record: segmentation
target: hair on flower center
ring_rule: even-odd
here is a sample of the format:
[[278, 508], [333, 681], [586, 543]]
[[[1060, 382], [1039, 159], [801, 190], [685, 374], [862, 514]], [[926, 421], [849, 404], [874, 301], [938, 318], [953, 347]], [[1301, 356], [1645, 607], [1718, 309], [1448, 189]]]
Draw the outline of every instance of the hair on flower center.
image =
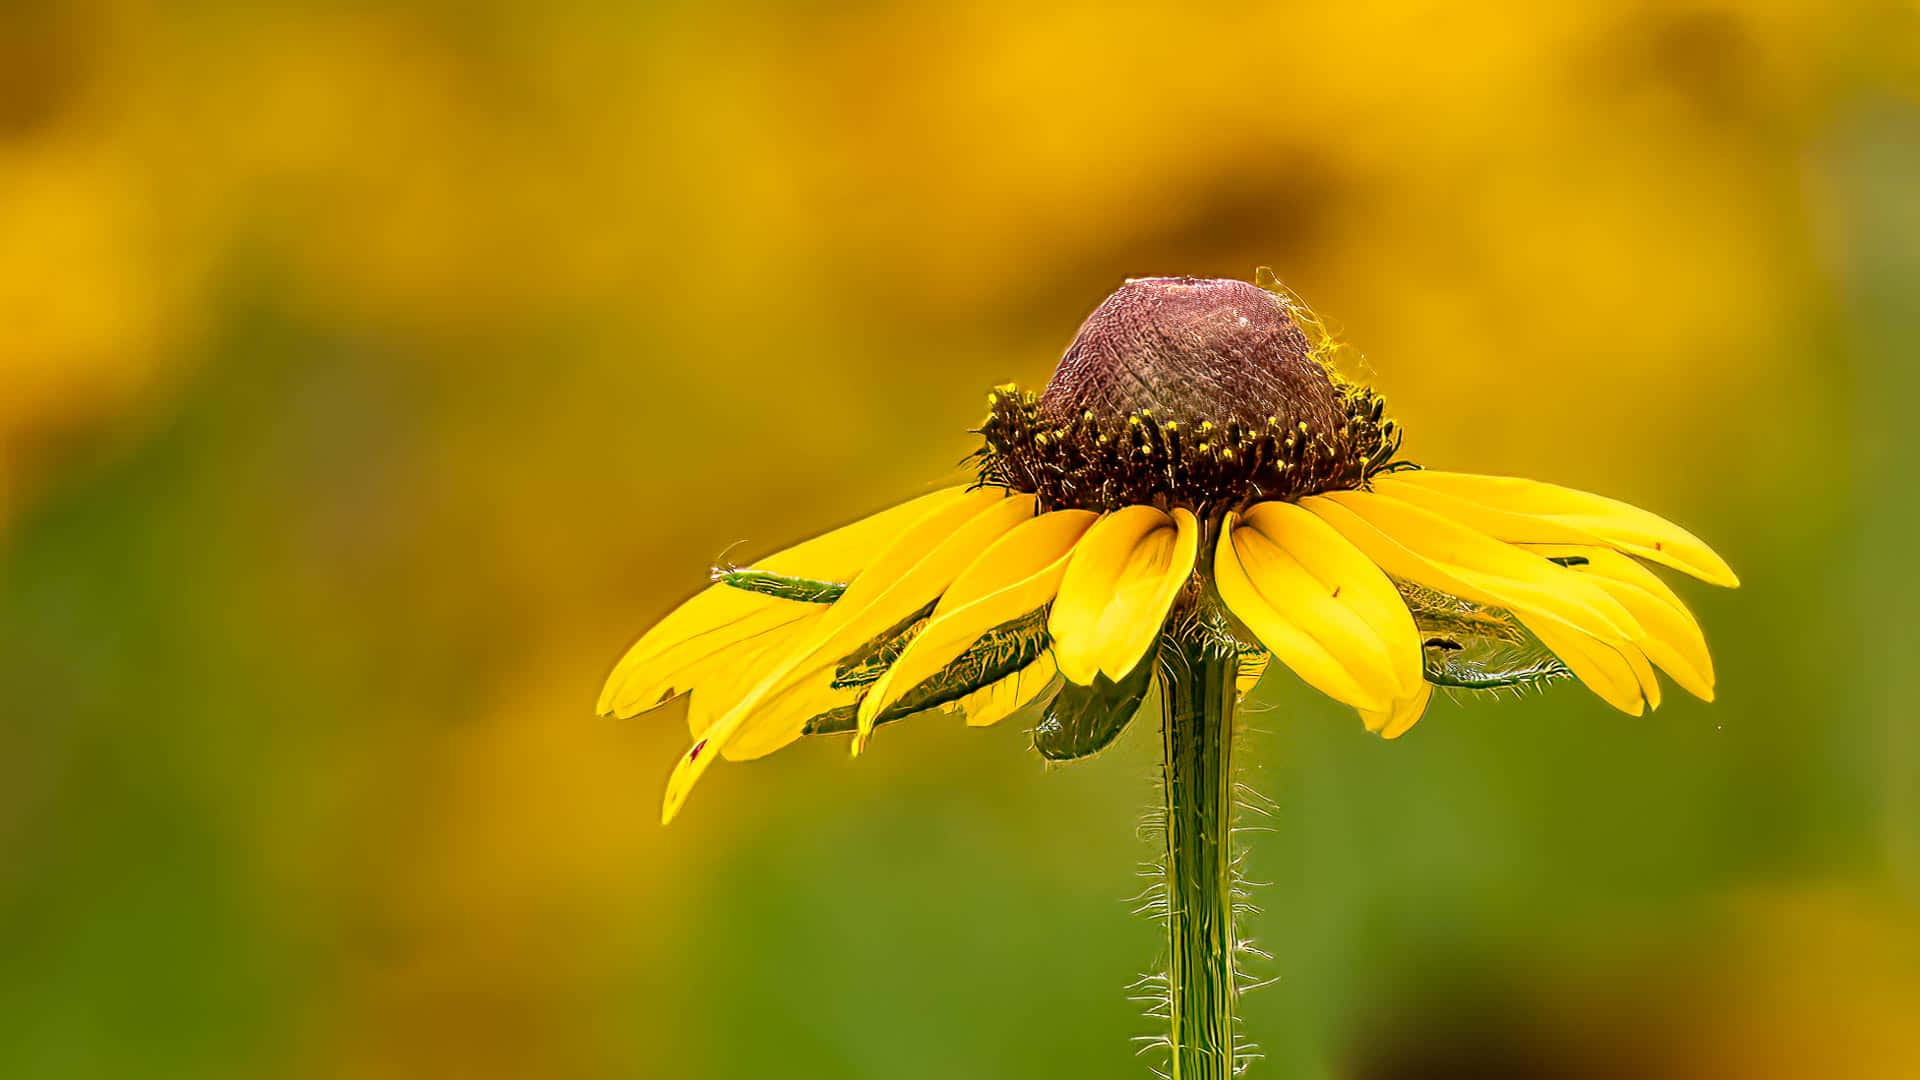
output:
[[990, 414], [980, 430], [986, 444], [979, 453], [981, 481], [1039, 495], [1048, 506], [1108, 510], [1135, 503], [1221, 512], [1268, 500], [1293, 499], [1327, 490], [1358, 487], [1390, 462], [1400, 443], [1398, 434], [1374, 391], [1333, 377], [1324, 363], [1326, 343], [1310, 341], [1286, 300], [1258, 285], [1218, 279], [1154, 278], [1130, 281], [1088, 317], [1041, 395], [1006, 385], [990, 395]]

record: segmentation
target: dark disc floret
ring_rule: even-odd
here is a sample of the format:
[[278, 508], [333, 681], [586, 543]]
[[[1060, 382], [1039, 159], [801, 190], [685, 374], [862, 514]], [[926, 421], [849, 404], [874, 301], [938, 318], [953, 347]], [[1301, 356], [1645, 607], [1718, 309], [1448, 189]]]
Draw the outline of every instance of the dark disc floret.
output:
[[979, 456], [981, 481], [1037, 494], [1048, 507], [1108, 510], [1135, 503], [1219, 513], [1260, 502], [1359, 486], [1390, 463], [1400, 443], [1394, 423], [1384, 419], [1384, 401], [1370, 389], [1335, 377], [1325, 365], [1325, 343], [1308, 339], [1288, 299], [1253, 284], [1221, 279], [1153, 278], [1128, 281], [1085, 321], [1042, 394], [1005, 386], [992, 393]]

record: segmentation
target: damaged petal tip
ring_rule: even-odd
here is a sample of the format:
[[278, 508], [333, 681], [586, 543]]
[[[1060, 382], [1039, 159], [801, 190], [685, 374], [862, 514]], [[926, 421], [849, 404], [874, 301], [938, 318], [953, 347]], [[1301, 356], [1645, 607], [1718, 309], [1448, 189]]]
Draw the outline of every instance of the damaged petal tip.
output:
[[682, 807], [692, 787], [698, 780], [704, 769], [699, 763], [709, 743], [710, 739], [702, 738], [694, 743], [678, 763], [668, 782], [662, 805], [661, 825], [670, 824]]

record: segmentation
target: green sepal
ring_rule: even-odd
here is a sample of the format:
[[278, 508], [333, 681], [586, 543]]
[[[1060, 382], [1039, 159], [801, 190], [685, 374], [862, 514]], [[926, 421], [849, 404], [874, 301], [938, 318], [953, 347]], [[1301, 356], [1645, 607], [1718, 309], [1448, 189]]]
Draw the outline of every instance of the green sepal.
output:
[[1044, 607], [992, 629], [978, 639], [963, 653], [934, 676], [911, 688], [880, 713], [875, 722], [903, 717], [954, 702], [1016, 673], [1030, 665], [1051, 644], [1047, 629], [1048, 608]]
[[[990, 630], [939, 672], [908, 691], [875, 718], [875, 727], [957, 701], [1029, 667], [1051, 643], [1046, 628], [1048, 609], [1044, 607]], [[921, 613], [911, 629], [873, 650], [835, 686], [855, 687], [871, 686], [898, 657], [926, 620]], [[804, 725], [803, 734], [844, 734], [856, 730], [858, 705], [843, 706], [815, 716]]]
[[740, 590], [776, 598], [814, 604], [830, 604], [836, 602], [845, 592], [847, 584], [785, 575], [747, 568], [716, 567], [712, 572], [712, 580]]
[[1543, 658], [1514, 654], [1472, 661], [1452, 660], [1453, 654], [1443, 653], [1436, 659], [1436, 650], [1429, 648], [1425, 655], [1425, 679], [1436, 686], [1479, 691], [1535, 688], [1572, 675], [1568, 668], [1549, 653]]
[[931, 615], [935, 603], [930, 602], [864, 643], [837, 663], [831, 686], [836, 689], [855, 689], [870, 686], [881, 677], [925, 626]]
[[1033, 733], [1034, 747], [1046, 760], [1059, 762], [1075, 760], [1095, 754], [1112, 744], [1136, 714], [1151, 682], [1154, 668], [1152, 657], [1146, 657], [1118, 683], [1098, 673], [1090, 687], [1067, 683], [1049, 706]]
[[1395, 583], [1410, 611], [1417, 630], [1424, 642], [1438, 638], [1466, 647], [1478, 644], [1520, 646], [1536, 641], [1513, 614], [1505, 609], [1479, 604], [1423, 586], [1396, 579]]
[[1437, 686], [1482, 691], [1535, 688], [1572, 675], [1569, 669], [1508, 610], [1471, 601], [1396, 579], [1423, 642], [1423, 660], [1425, 680]]
[[857, 727], [858, 703], [838, 707], [810, 718], [803, 727], [802, 735], [820, 735], [851, 734]]

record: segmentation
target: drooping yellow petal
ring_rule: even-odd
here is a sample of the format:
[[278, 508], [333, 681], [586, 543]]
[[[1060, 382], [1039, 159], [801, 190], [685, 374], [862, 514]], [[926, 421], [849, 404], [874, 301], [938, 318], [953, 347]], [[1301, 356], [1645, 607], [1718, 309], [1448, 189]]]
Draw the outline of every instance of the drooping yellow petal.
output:
[[[1272, 502], [1255, 505], [1245, 514], [1244, 524], [1285, 552], [1311, 578], [1302, 609], [1287, 609], [1304, 628], [1331, 646], [1333, 642], [1320, 631], [1345, 626], [1364, 643], [1376, 643], [1400, 697], [1415, 692], [1423, 679], [1420, 639], [1407, 604], [1387, 576], [1343, 535], [1312, 513], [1288, 502]], [[1277, 598], [1257, 572], [1253, 578], [1271, 600]], [[1300, 617], [1303, 611], [1321, 612], [1311, 624]]]
[[[732, 744], [751, 715], [752, 700], [741, 700], [735, 703], [699, 737], [677, 764], [667, 783], [662, 806], [662, 825], [670, 823], [680, 810], [691, 790], [715, 758]], [[780, 700], [795, 710], [813, 708], [808, 717], [825, 710], [818, 706], [832, 707], [831, 674], [803, 687], [788, 685], [780, 690]], [[785, 731], [762, 727], [758, 743], [774, 748], [784, 745]], [[774, 674], [763, 678], [747, 695], [747, 699], [757, 699], [768, 694], [768, 681], [784, 676], [787, 669], [779, 668]], [[741, 740], [742, 748], [750, 744]]]
[[[610, 679], [601, 697], [601, 713], [626, 719], [655, 708], [703, 683], [715, 673], [725, 671], [744, 654], [760, 652], [770, 643], [792, 642], [826, 611], [826, 606], [742, 593], [754, 607], [728, 622], [671, 644], [651, 656], [633, 662], [623, 661], [623, 667]], [[741, 591], [727, 586], [714, 586], [737, 594]]]
[[[624, 718], [652, 708], [689, 689], [698, 679], [688, 677], [689, 669], [722, 654], [738, 644], [795, 623], [819, 611], [821, 606], [766, 596], [717, 583], [700, 592], [655, 624], [630, 648], [606, 680], [596, 711]], [[916, 521], [966, 496], [966, 487], [954, 487], [924, 495], [758, 561], [757, 566], [771, 573], [848, 583]]]
[[1600, 641], [1550, 619], [1527, 623], [1529, 629], [1585, 685], [1604, 701], [1623, 712], [1636, 716], [1644, 714], [1646, 704], [1643, 681], [1623, 650], [1634, 648], [1629, 644], [1615, 645]]
[[[1400, 526], [1427, 550], [1418, 552], [1350, 507], [1353, 501], [1377, 508], [1391, 501], [1382, 496], [1348, 491], [1342, 495], [1359, 498], [1309, 497], [1299, 503], [1334, 527], [1386, 573], [1471, 601], [1509, 609], [1580, 679], [1611, 705], [1637, 716], [1645, 709], [1639, 681], [1615, 644], [1627, 645], [1628, 635], [1585, 603], [1570, 601], [1551, 572], [1542, 583], [1530, 562], [1569, 577], [1582, 601], [1593, 585], [1571, 577], [1572, 571], [1448, 522], [1403, 504], [1400, 513], [1382, 515], [1392, 524]], [[1461, 559], [1481, 572], [1430, 557], [1430, 552]], [[1439, 544], [1419, 534], [1437, 528], [1445, 535]], [[1519, 581], [1500, 573], [1522, 575], [1535, 580]], [[1617, 608], [1618, 603], [1600, 593], [1606, 605]], [[1414, 514], [1412, 525], [1399, 519]]]
[[1025, 495], [1010, 497], [998, 490], [973, 491], [913, 524], [892, 547], [880, 554], [829, 610], [812, 633], [804, 638], [720, 719], [677, 766], [668, 783], [662, 811], [663, 821], [670, 821], [715, 755], [707, 749], [725, 747], [749, 722], [755, 727], [754, 737], [778, 746], [800, 731], [807, 719], [839, 699], [831, 685], [838, 660], [936, 598], [987, 545], [1036, 512], [1036, 499]]
[[1686, 606], [1658, 576], [1631, 558], [1607, 548], [1565, 545], [1529, 545], [1529, 549], [1548, 557], [1575, 557], [1587, 560], [1585, 564], [1573, 567], [1607, 590], [1632, 612], [1646, 634], [1636, 641], [1648, 658], [1691, 694], [1707, 702], [1714, 699], [1715, 671], [1701, 628]]
[[[1293, 605], [1299, 598], [1292, 591], [1306, 571], [1286, 577], [1274, 567], [1292, 558], [1230, 513], [1225, 522], [1214, 560], [1215, 586], [1227, 608], [1280, 660], [1310, 685], [1333, 698], [1360, 709], [1386, 710], [1398, 692], [1385, 649], [1333, 648], [1302, 626], [1303, 617]], [[1279, 591], [1275, 596], [1264, 591], [1269, 582]]]
[[[936, 546], [897, 579], [889, 583], [878, 577], [880, 563], [861, 580], [875, 587], [858, 591], [851, 586], [811, 638], [803, 641], [785, 676], [773, 679], [744, 698], [738, 708], [752, 711], [737, 737], [755, 743], [770, 739], [781, 745], [797, 737], [807, 718], [844, 702], [831, 684], [840, 660], [938, 598], [981, 553], [1034, 514], [1038, 502], [1029, 494], [998, 500], [951, 531]], [[856, 734], [856, 751], [865, 740]]]
[[1365, 523], [1372, 532], [1390, 539], [1396, 548], [1415, 554], [1423, 562], [1505, 598], [1492, 601], [1511, 608], [1514, 602], [1550, 614], [1602, 640], [1629, 640], [1636, 628], [1628, 611], [1590, 581], [1539, 556], [1501, 542], [1467, 526], [1389, 496], [1363, 491], [1341, 491], [1301, 501], [1354, 542], [1384, 570], [1444, 589], [1446, 585], [1395, 570], [1323, 508], [1332, 503]]
[[937, 618], [1050, 569], [1053, 564], [1068, 554], [1100, 516], [1089, 510], [1068, 509], [1050, 512], [1022, 523], [987, 548], [966, 568], [941, 597], [934, 614]]
[[728, 761], [744, 761], [766, 756], [798, 740], [801, 736], [807, 719], [840, 708], [856, 704], [860, 699], [859, 688], [834, 688], [832, 670], [826, 670], [787, 688], [747, 717], [732, 734], [719, 742], [721, 753]]
[[691, 688], [686, 715], [691, 737], [698, 738], [706, 735], [715, 723], [755, 685], [772, 663], [781, 660], [825, 613], [825, 607], [816, 605], [817, 610], [797, 621], [724, 650], [686, 671], [683, 679]]
[[[1424, 470], [1394, 474], [1395, 481], [1441, 491], [1495, 510], [1545, 519], [1589, 533], [1616, 549], [1677, 569], [1713, 584], [1737, 588], [1738, 578], [1722, 558], [1696, 536], [1666, 519], [1621, 501], [1570, 488], [1526, 479]], [[1528, 536], [1528, 542], [1552, 542]]]
[[1662, 703], [1662, 693], [1656, 674], [1643, 648], [1636, 641], [1618, 644], [1614, 646], [1629, 664], [1649, 709], [1657, 710]]
[[1011, 716], [1041, 698], [1057, 680], [1058, 670], [1051, 653], [1043, 653], [1028, 666], [954, 703], [949, 709], [963, 716], [969, 726], [989, 726]]
[[1175, 508], [1170, 515], [1175, 525], [1171, 546], [1162, 553], [1158, 538], [1137, 548], [1129, 577], [1121, 582], [1098, 630], [1104, 642], [1101, 648], [1100, 671], [1118, 684], [1150, 653], [1158, 640], [1177, 597], [1191, 577], [1197, 558], [1199, 525], [1193, 514], [1184, 508]]
[[[1374, 700], [1389, 701], [1412, 688], [1401, 684], [1393, 657], [1380, 635], [1341, 601], [1342, 584], [1327, 585], [1312, 574], [1287, 551], [1266, 538], [1259, 529], [1244, 525], [1232, 531], [1231, 542], [1239, 564], [1256, 590], [1295, 627], [1309, 635]], [[1411, 634], [1410, 614], [1406, 626]]]
[[1049, 630], [1060, 671], [1068, 680], [1086, 685], [1098, 669], [1099, 655], [1094, 639], [1101, 618], [1112, 600], [1115, 585], [1137, 545], [1158, 530], [1166, 529], [1171, 523], [1165, 514], [1153, 507], [1136, 504], [1107, 515], [1093, 525], [1076, 546], [1049, 618]]
[[1193, 515], [1182, 509], [1170, 516], [1150, 506], [1129, 506], [1105, 517], [1093, 525], [1075, 547], [1049, 618], [1049, 630], [1061, 675], [1079, 685], [1091, 685], [1095, 675], [1105, 669], [1117, 682], [1144, 656], [1160, 632], [1175, 596], [1191, 573], [1197, 551], [1198, 527]]
[[1370, 483], [1372, 491], [1398, 499], [1460, 523], [1504, 542], [1518, 544], [1564, 544], [1598, 546], [1605, 542], [1589, 533], [1554, 519], [1487, 506], [1438, 488], [1408, 480], [1409, 472], [1378, 475]]
[[[831, 633], [871, 615], [876, 609], [893, 610], [881, 600], [910, 593], [922, 597], [921, 605], [934, 599], [979, 551], [1020, 521], [1033, 516], [1037, 503], [1031, 495], [1010, 496], [999, 488], [972, 490], [911, 524], [854, 579], [823, 621], [822, 633]], [[919, 607], [920, 603], [894, 613], [896, 619]]]
[[1394, 701], [1389, 709], [1381, 711], [1360, 710], [1360, 715], [1367, 730], [1378, 734], [1384, 739], [1397, 739], [1421, 719], [1431, 699], [1433, 687], [1423, 679], [1412, 694]]
[[664, 798], [661, 819], [662, 825], [669, 824], [678, 813], [692, 787], [711, 763], [710, 759], [718, 754], [711, 736], [704, 735], [696, 739], [678, 761], [668, 781], [667, 792]]
[[[774, 666], [790, 658], [798, 640], [818, 620], [817, 616], [791, 634], [734, 657], [730, 669], [703, 679], [688, 698], [687, 718], [691, 735], [697, 739], [714, 735], [717, 726], [761, 681]], [[751, 717], [716, 746], [727, 760], [748, 760], [769, 754], [797, 740], [801, 733], [758, 724]], [[858, 701], [858, 690], [831, 688], [831, 679], [813, 683], [808, 697], [794, 699], [793, 708], [813, 707], [816, 714]]]
[[1098, 517], [1088, 510], [1066, 510], [1043, 515], [1020, 524], [986, 549], [959, 577], [941, 598], [930, 621], [862, 700], [857, 738], [864, 738], [882, 711], [930, 677], [935, 676], [989, 631], [1051, 604], [1060, 587], [1074, 546]]

